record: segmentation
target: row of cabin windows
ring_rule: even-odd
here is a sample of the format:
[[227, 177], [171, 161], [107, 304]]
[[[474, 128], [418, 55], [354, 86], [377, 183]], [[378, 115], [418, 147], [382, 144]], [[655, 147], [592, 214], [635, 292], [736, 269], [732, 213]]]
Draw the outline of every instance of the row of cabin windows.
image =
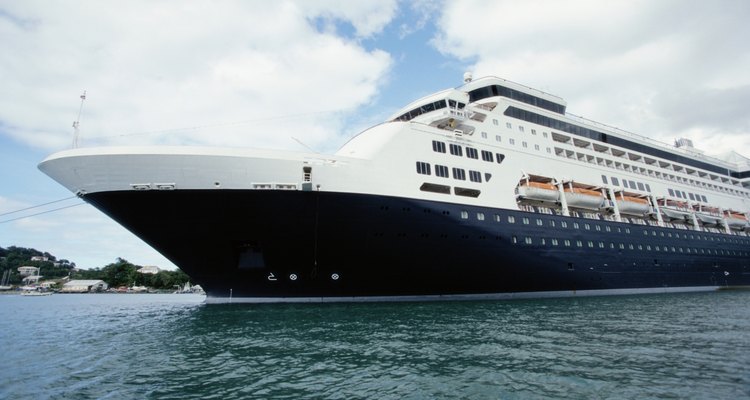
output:
[[[502, 138], [500, 135], [496, 135], [495, 138], [497, 142], [502, 142]], [[509, 139], [509, 144], [511, 145], [515, 145], [515, 141], [514, 137]], [[540, 145], [538, 144], [534, 144], [534, 148], [536, 151], [540, 151]], [[528, 144], [526, 141], [522, 141], [522, 147], [527, 148], [528, 148]], [[546, 147], [546, 151], [551, 154], [552, 150], [551, 151], [551, 147]], [[486, 132], [482, 132], [482, 136], [483, 138], [487, 138], [487, 134]], [[532, 129], [532, 133], [536, 131]], [[545, 133], [545, 138], [546, 136], [546, 131]]]
[[[663, 237], [710, 241], [738, 244], [750, 245], [750, 240], [730, 238], [719, 236], [711, 236], [688, 233], [671, 232], [662, 230], [658, 232], [655, 230], [650, 230], [645, 229], [642, 233], [646, 236], [650, 235]], [[585, 223], [562, 221], [551, 219], [548, 222], [549, 226], [554, 228], [558, 226], [565, 228], [591, 230], [609, 232], [616, 231], [618, 234], [624, 232], [628, 234], [632, 233], [630, 227], [625, 227]], [[528, 225], [532, 225], [532, 219], [528, 217], [520, 217], [521, 224]], [[513, 215], [507, 215], [507, 222], [512, 224], [516, 223], [516, 217]], [[534, 218], [534, 224], [538, 226], [544, 226], [544, 221], [540, 218]], [[477, 220], [485, 220], [485, 214], [479, 211], [476, 215]], [[462, 211], [460, 216], [464, 219], [468, 219], [469, 215], [468, 211]], [[497, 222], [502, 222], [502, 218], [500, 214], [495, 214], [493, 219]]]
[[[518, 128], [521, 133], [525, 132], [525, 130], [524, 126], [518, 124]], [[512, 129], [512, 123], [510, 122], [506, 122], [506, 128], [508, 129]], [[493, 124], [497, 126], [499, 125], [499, 123], [497, 119], [493, 119]], [[533, 135], [537, 135], [537, 133], [536, 129], [531, 129], [531, 134]], [[541, 132], [544, 138], [548, 138], [548, 134], [545, 130], [545, 132]], [[499, 139], [496, 141], [500, 141]], [[485, 137], [486, 139], [486, 136], [482, 136]]]
[[[591, 248], [598, 248], [602, 249], [606, 248], [613, 249], [626, 250], [625, 249], [642, 251], [671, 252], [676, 253], [720, 255], [744, 256], [748, 256], [750, 253], [743, 251], [719, 249], [711, 249], [692, 247], [673, 246], [644, 244], [630, 244], [599, 241], [598, 242], [590, 241], [586, 241], [586, 247]], [[538, 245], [547, 245], [548, 240], [552, 246], [559, 246], [561, 242], [564, 247], [572, 247], [575, 241], [575, 247], [583, 248], [585, 243], [581, 240], [577, 240], [573, 241], [569, 239], [560, 240], [556, 238], [537, 238]], [[515, 244], [522, 243], [530, 245], [534, 245], [534, 238], [527, 236], [523, 237], [523, 241], [519, 241], [518, 237], [514, 235], [511, 238], [511, 242]]]
[[[641, 182], [637, 182], [632, 180], [627, 180], [623, 178], [622, 181], [622, 187], [641, 191], [645, 191], [650, 193], [651, 191], [650, 185]], [[611, 181], [612, 185], [616, 186], [620, 186], [620, 180], [616, 177], [611, 177]], [[602, 181], [605, 184], [609, 184], [608, 180], [606, 175], [601, 175]]]
[[[727, 189], [720, 186], [708, 184], [711, 187], [715, 190], [720, 190], [727, 191], [730, 193], [741, 195], [746, 197], [750, 197], [750, 192], [732, 189]], [[640, 188], [641, 183], [636, 183], [636, 185], [628, 186], [628, 182], [633, 183], [633, 181], [627, 181], [623, 179], [623, 187], [633, 189], [637, 189], [643, 191], [644, 189]], [[689, 192], [686, 196], [681, 197], [687, 200], [690, 196], [690, 200], [698, 201], [702, 201], [700, 200], [706, 196], [695, 194], [691, 197]], [[524, 133], [525, 129], [522, 125], [518, 125], [519, 131]], [[508, 129], [512, 129], [512, 125], [510, 122], [506, 122], [506, 126]], [[732, 172], [728, 174], [736, 178], [738, 177], [736, 172]], [[680, 194], [686, 194], [683, 192], [674, 191], [677, 193], [674, 196], [680, 197]], [[496, 141], [501, 142], [501, 136], [496, 134]], [[493, 119], [494, 125], [498, 125], [498, 119]], [[706, 186], [706, 183], [696, 182], [695, 184]], [[531, 133], [535, 136], [536, 130], [531, 128]], [[547, 139], [548, 133], [543, 131], [543, 136]], [[509, 139], [511, 145], [514, 145], [514, 139]], [[486, 133], [482, 131], [482, 136], [486, 139]], [[551, 148], [548, 147], [546, 152], [551, 153]], [[539, 151], [539, 146], [535, 144], [535, 149]], [[522, 147], [527, 147], [526, 141], [524, 142]], [[651, 192], [646, 184], [646, 191]], [[749, 170], [744, 174], [750, 174]], [[688, 183], [686, 179], [684, 183]], [[564, 156], [564, 153], [559, 154]], [[703, 202], [707, 202], [705, 199]]]
[[[750, 244], [748, 240], [728, 238], [724, 237], [718, 237], [695, 234], [682, 234], [682, 239], [698, 240], [722, 242], [726, 243], [743, 244]], [[670, 232], [659, 231], [658, 236], [663, 237], [673, 237], [673, 234]], [[657, 236], [657, 230], [651, 230], [650, 232], [651, 236]], [[674, 233], [674, 238], [681, 238], [680, 233]], [[650, 231], [644, 230], [643, 232], [644, 236], [648, 236]]]
[[[665, 174], [649, 169], [645, 169], [634, 166], [632, 172], [654, 177], [658, 179], [674, 181], [688, 185], [705, 188], [715, 191], [722, 191], [728, 193], [744, 196], [750, 198], [750, 192], [737, 190], [717, 185], [685, 178], [678, 176]], [[575, 153], [556, 147], [554, 152], [560, 157], [577, 160], [602, 166], [606, 166], [602, 162], [602, 157], [596, 157], [596, 162], [591, 157], [581, 153]], [[672, 196], [699, 201], [708, 202], [703, 195], [694, 194], [690, 198], [690, 193], [686, 193], [675, 189]], [[623, 179], [623, 187], [627, 188], [636, 189], [636, 186], [631, 185], [629, 186], [628, 182], [634, 182]], [[606, 167], [611, 168], [624, 169], [621, 167], [608, 163]], [[618, 182], [617, 178], [613, 178], [613, 182]], [[603, 180], [606, 184], [606, 179], [603, 174]], [[650, 191], [646, 183], [646, 191]], [[640, 184], [636, 182], [640, 191]], [[629, 172], [631, 169], [625, 168]]]
[[[431, 165], [425, 162], [417, 161], [416, 164], [416, 169], [418, 174], [427, 175], [431, 175]], [[466, 173], [465, 169], [453, 167], [451, 171], [454, 179], [459, 180], [466, 180]], [[439, 177], [448, 178], [449, 176], [448, 171], [449, 173], [448, 167], [443, 165], [435, 165], [435, 175]], [[478, 171], [469, 170], [469, 181], [480, 183], [483, 182], [482, 173]], [[491, 177], [491, 174], [487, 173], [486, 172], [485, 177], [488, 182]]]
[[[505, 157], [503, 154], [497, 153], [492, 153], [491, 151], [481, 150], [481, 157], [483, 161], [492, 162], [497, 161], [497, 163], [502, 163]], [[432, 143], [433, 152], [446, 153], [446, 145], [444, 142], [433, 140]], [[455, 144], [450, 144], [448, 147], [450, 154], [458, 156], [463, 156], [463, 146]], [[473, 159], [479, 159], [480, 152], [477, 149], [466, 146], [466, 157]]]
[[701, 201], [704, 203], [708, 203], [706, 196], [692, 193], [687, 193], [687, 195], [684, 191], [668, 188], [669, 195], [673, 197], [681, 198], [687, 200], [688, 198], [693, 201]]
[[660, 149], [641, 144], [587, 128], [538, 114], [511, 106], [504, 111], [504, 115], [514, 118], [573, 134], [579, 136], [642, 153], [674, 162], [713, 172], [722, 175], [736, 177], [739, 173], [735, 171], [729, 171], [723, 167], [685, 156], [679, 155]]

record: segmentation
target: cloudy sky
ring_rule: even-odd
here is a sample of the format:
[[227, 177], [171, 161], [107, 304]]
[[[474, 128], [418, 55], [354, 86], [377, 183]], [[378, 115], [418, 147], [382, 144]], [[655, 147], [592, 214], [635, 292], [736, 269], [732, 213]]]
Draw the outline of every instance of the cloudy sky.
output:
[[[711, 155], [735, 150], [750, 157], [750, 2], [745, 0], [575, 1], [333, 1], [85, 1], [65, 2], [0, 0], [0, 246], [32, 247], [72, 261], [85, 268], [101, 267], [121, 256], [137, 264], [174, 268], [167, 260], [87, 204], [71, 197], [70, 193], [37, 170], [36, 165], [50, 153], [70, 147], [83, 91], [87, 94], [80, 121], [80, 146], [156, 144], [233, 146], [304, 150], [303, 145], [321, 152], [332, 152], [363, 128], [379, 122], [404, 105], [424, 95], [460, 84], [463, 72], [503, 77], [565, 98], [572, 113], [669, 143], [682, 136]], [[20, 212], [14, 211], [58, 200], [62, 201]]]

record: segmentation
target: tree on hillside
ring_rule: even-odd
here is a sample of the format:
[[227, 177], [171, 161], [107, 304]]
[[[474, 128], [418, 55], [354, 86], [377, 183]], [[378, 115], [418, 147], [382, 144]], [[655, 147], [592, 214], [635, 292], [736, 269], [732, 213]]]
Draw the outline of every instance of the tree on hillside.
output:
[[112, 263], [102, 268], [103, 279], [112, 287], [127, 286], [132, 286], [136, 279], [137, 271], [137, 267], [126, 260], [118, 257], [115, 263]]

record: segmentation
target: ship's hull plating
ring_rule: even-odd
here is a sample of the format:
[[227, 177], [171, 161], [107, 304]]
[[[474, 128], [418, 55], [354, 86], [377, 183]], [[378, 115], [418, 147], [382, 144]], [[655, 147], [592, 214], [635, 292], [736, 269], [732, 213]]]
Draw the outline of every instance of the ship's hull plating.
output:
[[210, 301], [331, 301], [437, 298], [492, 298], [525, 295], [542, 296], [582, 293], [622, 293], [652, 291], [685, 291], [750, 285], [750, 269], [746, 243], [724, 234], [694, 232], [704, 240], [687, 240], [691, 231], [487, 208], [402, 198], [346, 193], [263, 190], [170, 190], [164, 191], [118, 191], [87, 194], [86, 199], [169, 258], [205, 289]]

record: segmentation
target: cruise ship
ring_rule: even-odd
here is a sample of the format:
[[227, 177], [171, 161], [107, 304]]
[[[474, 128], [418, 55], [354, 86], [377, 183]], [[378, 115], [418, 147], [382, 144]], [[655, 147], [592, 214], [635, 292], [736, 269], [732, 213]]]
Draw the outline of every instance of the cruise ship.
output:
[[50, 155], [38, 168], [155, 248], [205, 289], [208, 302], [303, 302], [491, 299], [695, 291], [750, 287], [750, 160], [738, 155], [728, 160], [709, 157], [682, 138], [673, 146], [568, 113], [563, 98], [496, 77], [473, 78], [467, 73], [461, 86], [435, 93], [405, 106], [386, 121], [355, 135], [333, 155], [243, 148], [187, 147], [120, 147], [76, 148]]

